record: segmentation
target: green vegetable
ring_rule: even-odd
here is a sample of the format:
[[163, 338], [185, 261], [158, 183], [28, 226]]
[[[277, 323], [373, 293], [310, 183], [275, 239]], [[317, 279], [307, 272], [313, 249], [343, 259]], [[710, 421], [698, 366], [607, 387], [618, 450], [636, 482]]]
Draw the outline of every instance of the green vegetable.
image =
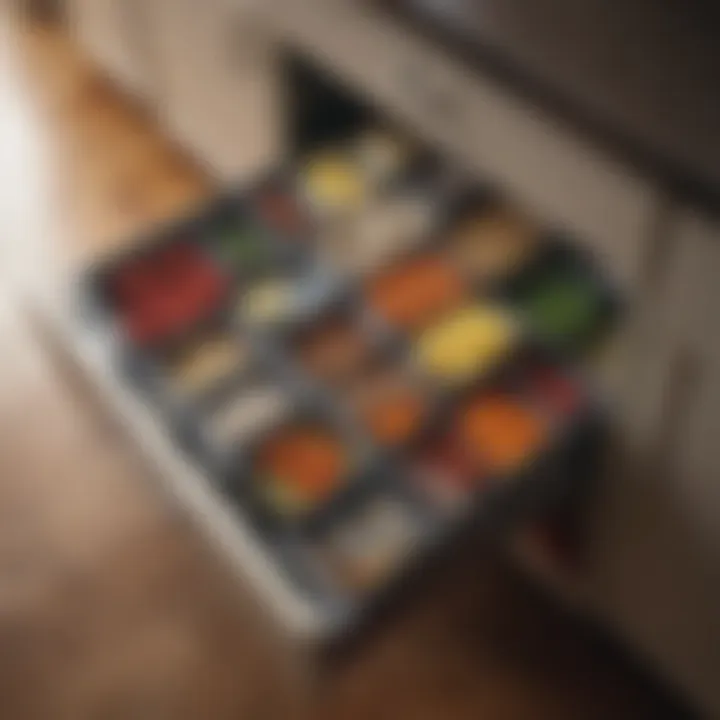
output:
[[570, 343], [581, 341], [591, 331], [597, 320], [599, 305], [599, 299], [594, 288], [582, 278], [571, 276], [556, 275], [542, 279], [531, 291], [523, 304], [529, 320], [536, 332], [542, 336]]

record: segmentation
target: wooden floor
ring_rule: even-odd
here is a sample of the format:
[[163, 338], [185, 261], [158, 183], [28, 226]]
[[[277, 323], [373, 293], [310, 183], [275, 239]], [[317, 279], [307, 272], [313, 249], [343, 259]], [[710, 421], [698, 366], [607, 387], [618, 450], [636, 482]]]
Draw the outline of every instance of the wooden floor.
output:
[[561, 613], [485, 551], [475, 550], [445, 569], [440, 582], [345, 663], [307, 707], [275, 683], [280, 659], [256, 637], [234, 584], [191, 527], [155, 491], [140, 460], [32, 330], [23, 313], [14, 282], [39, 262], [74, 263], [200, 198], [209, 191], [208, 181], [159, 136], [151, 123], [97, 80], [68, 42], [58, 33], [4, 25], [0, 31], [0, 224], [1, 237], [0, 352], [0, 717], [4, 720], [121, 719], [328, 718], [488, 719], [639, 718], [685, 717], [602, 640]]

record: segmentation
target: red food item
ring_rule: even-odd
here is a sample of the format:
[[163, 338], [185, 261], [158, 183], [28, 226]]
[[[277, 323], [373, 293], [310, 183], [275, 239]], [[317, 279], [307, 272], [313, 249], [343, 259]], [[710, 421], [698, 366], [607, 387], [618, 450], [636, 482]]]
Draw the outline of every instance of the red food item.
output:
[[211, 315], [216, 306], [214, 295], [209, 295], [208, 291], [199, 286], [192, 295], [186, 298], [186, 302], [183, 313], [178, 316], [177, 320], [180, 327], [188, 327]]
[[184, 243], [165, 250], [158, 259], [158, 272], [160, 281], [167, 285], [173, 286], [190, 281], [195, 277], [204, 272], [210, 263], [204, 254], [197, 247]]
[[188, 296], [157, 292], [150, 303], [145, 304], [138, 310], [134, 311], [133, 316], [140, 318], [137, 322], [147, 325], [151, 330], [151, 337], [146, 341], [151, 344], [163, 342], [172, 336], [180, 333], [190, 326], [198, 319], [197, 302], [190, 302]]
[[125, 318], [125, 326], [129, 336], [134, 343], [143, 346], [153, 344], [159, 340], [161, 336], [161, 331], [164, 324], [164, 319], [160, 316], [146, 312], [142, 314], [138, 313], [132, 313]]
[[209, 315], [217, 305], [216, 300], [218, 296], [216, 288], [191, 287], [183, 288], [182, 294], [167, 292], [156, 296], [150, 311], [160, 317], [160, 327], [158, 331], [160, 335], [167, 336], [181, 333]]
[[120, 271], [114, 280], [121, 318], [131, 338], [139, 344], [148, 344], [161, 341], [171, 335], [180, 333], [212, 313], [221, 302], [230, 282], [200, 249], [188, 242], [182, 242], [160, 250], [152, 255], [133, 262]]
[[136, 304], [143, 301], [143, 299], [151, 295], [156, 281], [151, 271], [141, 263], [123, 269], [115, 274], [110, 282], [111, 292], [117, 303], [123, 307]]
[[218, 300], [228, 285], [227, 280], [213, 268], [204, 268], [188, 278], [188, 285], [194, 286], [200, 294], [205, 294], [206, 297]]
[[213, 293], [216, 292], [215, 284], [203, 279], [193, 279], [193, 281], [169, 287], [166, 293], [168, 297], [177, 299], [185, 309], [186, 312], [193, 307], [204, 304], [213, 297]]
[[177, 259], [182, 251], [184, 243], [165, 246], [155, 251], [148, 259], [152, 264], [154, 271], [157, 275], [163, 275], [174, 267]]
[[203, 306], [203, 312], [208, 315], [215, 310], [225, 298], [227, 291], [227, 284], [214, 281], [208, 278], [207, 280], [199, 284], [197, 291], [197, 300], [198, 304]]
[[189, 318], [185, 309], [181, 307], [176, 309], [170, 307], [160, 317], [156, 334], [156, 341], [161, 342], [178, 335], [192, 324], [192, 319]]

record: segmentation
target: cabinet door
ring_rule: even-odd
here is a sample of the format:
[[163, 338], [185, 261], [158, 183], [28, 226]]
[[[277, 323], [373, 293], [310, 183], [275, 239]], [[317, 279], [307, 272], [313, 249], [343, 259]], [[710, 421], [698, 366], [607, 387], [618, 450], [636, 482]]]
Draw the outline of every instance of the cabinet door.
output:
[[675, 255], [671, 260], [671, 271], [664, 298], [664, 311], [660, 321], [672, 348], [672, 355], [659, 438], [659, 450], [670, 469], [682, 483], [683, 499], [698, 528], [713, 545], [720, 568], [720, 421], [720, 228], [696, 215], [687, 214], [680, 221]]
[[190, 0], [151, 0], [149, 4], [154, 51], [159, 68], [159, 84], [158, 109], [160, 117], [172, 135], [215, 174], [225, 179], [232, 179], [251, 172], [266, 163], [274, 150], [277, 139], [276, 125], [279, 114], [275, 108], [277, 80], [271, 44], [264, 39], [247, 9], [216, 0], [200, 3]]
[[650, 657], [715, 716], [720, 710], [720, 691], [716, 683], [720, 667], [720, 485], [720, 227], [688, 212], [676, 219], [672, 242], [655, 289], [642, 312], [641, 347], [632, 369], [632, 390], [623, 436], [631, 450], [626, 467], [615, 465], [608, 476], [597, 525], [596, 599], [623, 631]]

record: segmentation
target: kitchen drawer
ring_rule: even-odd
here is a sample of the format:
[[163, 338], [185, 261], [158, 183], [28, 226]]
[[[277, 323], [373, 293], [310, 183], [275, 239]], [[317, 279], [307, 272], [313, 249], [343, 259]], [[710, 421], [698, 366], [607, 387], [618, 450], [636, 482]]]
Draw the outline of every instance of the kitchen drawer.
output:
[[[598, 453], [604, 444], [605, 415], [572, 365], [532, 344], [512, 319], [512, 298], [496, 299], [497, 311], [465, 308], [467, 283], [457, 277], [459, 293], [424, 311], [426, 324], [451, 304], [464, 317], [495, 317], [507, 329], [509, 346], [489, 362], [478, 353], [479, 365], [450, 389], [443, 369], [424, 364], [404, 328], [397, 327], [374, 291], [355, 293], [356, 282], [314, 250], [322, 229], [304, 224], [303, 243], [294, 242], [267, 217], [267, 198], [284, 197], [302, 210], [304, 195], [265, 182], [218, 198], [192, 218], [177, 221], [90, 265], [75, 279], [74, 307], [79, 310], [78, 339], [97, 359], [90, 372], [100, 371], [112, 404], [128, 416], [129, 423], [170, 484], [235, 559], [244, 579], [258, 591], [259, 600], [273, 611], [284, 636], [321, 643], [341, 641], [380, 615], [394, 599], [420, 589], [442, 555], [473, 539], [480, 528], [495, 534], [555, 506], [593, 481]], [[321, 495], [306, 495], [305, 505], [283, 506], [269, 491], [267, 463], [278, 446], [281, 460], [292, 447], [294, 438], [311, 437], [312, 447], [337, 447], [333, 485]], [[398, 442], [383, 439], [356, 401], [356, 382], [371, 390], [376, 370], [397, 376], [420, 402], [413, 428]], [[472, 416], [498, 412], [506, 408], [532, 431], [521, 458], [503, 455], [503, 442], [487, 438], [483, 465], [462, 450]], [[294, 297], [306, 310], [291, 309], [284, 319], [248, 318], [247, 298], [271, 277], [301, 289]], [[264, 386], [282, 392], [281, 408], [263, 421], [256, 404], [250, 409], [255, 422], [217, 436], [217, 417]], [[234, 348], [232, 368], [217, 369], [204, 387], [184, 385], [175, 368], [189, 381], [187, 358], [197, 367], [198, 351], [219, 341]], [[329, 375], [313, 361], [328, 336], [323, 327], [356, 336], [356, 360]], [[367, 538], [377, 534], [398, 552], [386, 575], [369, 584], [375, 562], [380, 572], [386, 561], [369, 545], [367, 559], [343, 558], [354, 537]], [[278, 168], [276, 176], [291, 189], [302, 167]], [[437, 220], [457, 219], [454, 197], [436, 210]], [[387, 534], [387, 521], [371, 519], [388, 507], [398, 540]], [[398, 191], [377, 184], [377, 192], [392, 204]], [[255, 244], [255, 268], [247, 251], [247, 237]], [[168, 291], [179, 300], [166, 313]], [[314, 300], [302, 302], [312, 285]], [[284, 484], [292, 498], [292, 475]]]
[[615, 278], [631, 293], [641, 266], [655, 201], [652, 187], [603, 155], [576, 134], [478, 73], [473, 73], [372, 9], [336, 0], [314, 0], [300, 4], [287, 0], [274, 0], [263, 7], [270, 23], [320, 62], [407, 123], [434, 145], [442, 147], [474, 172], [503, 187], [542, 220], [566, 227], [597, 252]]

